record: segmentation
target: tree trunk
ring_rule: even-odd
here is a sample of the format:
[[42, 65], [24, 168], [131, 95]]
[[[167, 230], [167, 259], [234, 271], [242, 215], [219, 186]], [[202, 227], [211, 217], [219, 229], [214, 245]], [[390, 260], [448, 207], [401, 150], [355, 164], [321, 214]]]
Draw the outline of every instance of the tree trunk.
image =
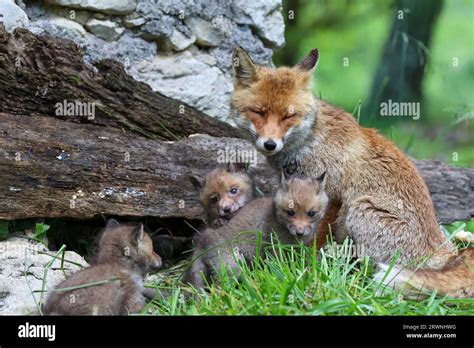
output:
[[[368, 119], [371, 123], [380, 123], [380, 106], [382, 102], [386, 102], [390, 99], [394, 102], [422, 102], [422, 85], [426, 63], [428, 58], [428, 49], [436, 21], [442, 9], [443, 0], [423, 0], [413, 1], [397, 0], [395, 4], [393, 23], [384, 49], [381, 61], [378, 67], [373, 81], [368, 104], [364, 106], [362, 122]], [[384, 123], [390, 124], [395, 118], [384, 118]]]

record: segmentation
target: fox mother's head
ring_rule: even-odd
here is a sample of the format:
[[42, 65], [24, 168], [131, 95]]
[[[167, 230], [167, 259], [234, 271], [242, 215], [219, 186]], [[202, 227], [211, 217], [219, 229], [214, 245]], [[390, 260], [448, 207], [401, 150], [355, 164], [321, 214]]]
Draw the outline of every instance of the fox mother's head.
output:
[[284, 148], [303, 141], [310, 132], [315, 119], [316, 111], [316, 102], [311, 91], [311, 85], [312, 75], [319, 58], [319, 53], [317, 49], [312, 50], [306, 58], [292, 68], [285, 67], [273, 68], [255, 65], [248, 54], [240, 47], [236, 47], [233, 53], [234, 89], [233, 102], [235, 121], [238, 126], [252, 137], [258, 150], [262, 151], [267, 156], [273, 155], [279, 152]]

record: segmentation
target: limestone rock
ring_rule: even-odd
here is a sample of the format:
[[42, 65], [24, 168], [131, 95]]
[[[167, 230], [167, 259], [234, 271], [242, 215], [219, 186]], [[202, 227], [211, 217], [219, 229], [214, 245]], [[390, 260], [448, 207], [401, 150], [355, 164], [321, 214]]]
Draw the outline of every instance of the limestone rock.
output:
[[188, 36], [184, 34], [180, 31], [176, 29], [174, 29], [170, 37], [164, 43], [164, 45], [168, 48], [170, 48], [176, 51], [181, 51], [187, 48], [191, 45], [196, 41], [196, 37], [192, 34]]
[[217, 46], [221, 43], [222, 39], [222, 35], [219, 31], [217, 27], [211, 22], [198, 17], [192, 17], [185, 20], [186, 25], [190, 28], [191, 32], [196, 36], [196, 43], [202, 46]]
[[83, 40], [85, 35], [87, 34], [86, 30], [78, 23], [74, 21], [63, 18], [61, 17], [54, 16], [50, 17], [41, 17], [43, 18], [30, 23], [28, 29], [36, 34], [48, 33], [48, 34], [78, 41], [79, 40]]
[[67, 7], [85, 9], [112, 14], [127, 14], [133, 12], [135, 9], [137, 4], [137, 0], [47, 0], [47, 2], [53, 4]]
[[90, 12], [82, 10], [73, 9], [61, 8], [57, 7], [54, 11], [56, 13], [60, 16], [70, 20], [72, 20], [82, 25], [86, 25], [85, 24], [92, 16]]
[[250, 2], [245, 0], [233, 0], [232, 3], [233, 20], [237, 23], [242, 24], [247, 24], [258, 25], [258, 22], [262, 22], [266, 16], [275, 10], [278, 9], [281, 4], [281, 0], [255, 0]]
[[90, 19], [86, 24], [86, 28], [93, 33], [98, 37], [106, 41], [114, 41], [118, 39], [124, 32], [124, 28], [119, 27], [116, 23], [108, 20]]
[[40, 292], [34, 293], [32, 291], [41, 290], [44, 282], [45, 290], [50, 290], [53, 288], [67, 276], [87, 266], [87, 264], [83, 258], [77, 254], [71, 251], [66, 251], [64, 258], [64, 269], [61, 268], [61, 257], [55, 260], [45, 276], [45, 269], [48, 263], [54, 258], [46, 254], [55, 255], [55, 252], [48, 251], [43, 245], [20, 237], [13, 237], [0, 243], [0, 315], [21, 315], [37, 313], [37, 308], [35, 302], [38, 303], [40, 299]]
[[15, 4], [14, 0], [2, 0], [0, 3], [0, 22], [3, 22], [5, 28], [8, 32], [12, 32], [15, 28], [20, 27], [24, 27], [28, 26], [29, 20], [26, 13], [22, 9], [22, 8]]
[[157, 6], [153, 1], [147, 0], [139, 0], [137, 6], [136, 11], [151, 19], [159, 17], [164, 14], [176, 17], [182, 20], [194, 16], [198, 16], [210, 21], [215, 17], [224, 15], [228, 17], [231, 13], [231, 5], [232, 1], [224, 0], [182, 0], [178, 1], [174, 0], [159, 0], [159, 5]]
[[244, 0], [236, 0], [232, 2], [232, 9], [235, 16], [234, 21], [241, 24], [247, 24], [257, 29], [259, 36], [260, 36], [269, 43], [280, 48], [284, 43], [284, 21], [279, 9], [281, 2], [280, 0], [256, 0], [251, 2]]
[[157, 41], [160, 47], [165, 50], [170, 50], [181, 51], [187, 48], [195, 42], [196, 38], [190, 30], [174, 17], [164, 15], [156, 19], [150, 20], [140, 28], [142, 35], [145, 39]]
[[280, 47], [284, 46], [285, 42], [284, 33], [284, 20], [282, 15], [277, 9], [269, 15], [265, 19], [265, 20], [256, 27], [259, 31], [259, 35], [267, 42], [271, 45], [276, 47]]
[[61, 17], [70, 20], [72, 20], [82, 25], [83, 25], [95, 14], [90, 11], [64, 7], [45, 4], [34, 3], [28, 3], [28, 7], [26, 7], [26, 12], [31, 23], [37, 20], [46, 19], [57, 17]]
[[[196, 107], [206, 113], [219, 119], [226, 119], [229, 113], [229, 100], [232, 89], [232, 84], [228, 77], [216, 66], [211, 66], [205, 63], [206, 58], [199, 59], [187, 51], [166, 55], [162, 54], [158, 55], [150, 61], [143, 61], [130, 68], [132, 75], [138, 80], [145, 82], [151, 86], [153, 90], [158, 91], [168, 96], [185, 102]], [[216, 61], [209, 56], [206, 61], [211, 62]]]
[[83, 45], [87, 47], [86, 60], [91, 62], [97, 60], [108, 58], [118, 60], [123, 64], [130, 74], [129, 67], [145, 59], [151, 59], [151, 57], [155, 56], [157, 51], [156, 44], [153, 42], [148, 42], [138, 37], [134, 37], [127, 32], [119, 38], [119, 40], [111, 42], [106, 42], [100, 39], [94, 37], [87, 40], [86, 44]]
[[123, 25], [127, 28], [133, 28], [138, 27], [146, 23], [146, 19], [141, 17], [136, 18], [132, 17], [127, 17], [123, 19]]
[[231, 57], [233, 48], [238, 45], [244, 48], [251, 56], [253, 61], [258, 64], [267, 65], [271, 65], [272, 50], [264, 46], [263, 42], [256, 37], [248, 26], [240, 26], [234, 25], [231, 34], [217, 47], [210, 49], [209, 53], [216, 58], [218, 67], [224, 71], [226, 71], [229, 77], [231, 76]]
[[76, 22], [75, 21], [60, 17], [53, 17], [49, 19], [50, 23], [67, 31], [73, 34], [74, 35], [83, 36], [87, 33], [83, 26]]

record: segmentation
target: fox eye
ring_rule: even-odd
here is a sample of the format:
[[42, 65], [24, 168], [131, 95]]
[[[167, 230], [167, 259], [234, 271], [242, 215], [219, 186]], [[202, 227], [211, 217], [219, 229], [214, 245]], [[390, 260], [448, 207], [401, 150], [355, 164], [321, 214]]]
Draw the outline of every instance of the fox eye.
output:
[[287, 113], [283, 119], [289, 119], [293, 117], [297, 116], [297, 113], [293, 112], [294, 113]]
[[294, 216], [295, 214], [294, 210], [287, 210], [286, 212], [288, 216]]
[[316, 214], [317, 213], [313, 210], [311, 210], [307, 212], [307, 215], [310, 217], [314, 217]]
[[264, 110], [260, 109], [250, 109], [250, 111], [260, 116], [264, 116]]
[[212, 196], [211, 199], [212, 204], [213, 203], [217, 203], [219, 199], [218, 198], [217, 196]]
[[234, 195], [237, 194], [238, 190], [238, 188], [234, 187], [230, 189], [230, 193]]

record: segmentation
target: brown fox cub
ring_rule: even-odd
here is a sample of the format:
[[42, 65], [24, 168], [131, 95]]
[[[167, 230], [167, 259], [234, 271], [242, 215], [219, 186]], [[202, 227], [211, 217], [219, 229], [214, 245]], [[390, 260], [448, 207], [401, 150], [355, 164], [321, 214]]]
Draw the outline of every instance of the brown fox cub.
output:
[[219, 166], [207, 174], [204, 179], [194, 176], [190, 176], [189, 178], [195, 187], [200, 190], [201, 202], [205, 211], [207, 225], [213, 227], [219, 227], [227, 223], [236, 213], [241, 208], [251, 200], [253, 199], [254, 194], [253, 181], [245, 170], [245, 165], [238, 163], [231, 163]]
[[[161, 258], [153, 250], [153, 244], [151, 239], [144, 231], [143, 224], [137, 225], [120, 224], [111, 218], [108, 222], [99, 244], [99, 250], [95, 264], [76, 273], [58, 285], [48, 298], [42, 312], [47, 315], [125, 315], [129, 313], [139, 313], [145, 305], [143, 279], [147, 272], [161, 266]], [[57, 291], [64, 288], [77, 287], [82, 285], [86, 286], [71, 290]], [[89, 284], [98, 282], [102, 284], [90, 285]]]
[[[201, 203], [204, 209], [206, 226], [216, 228], [228, 223], [240, 208], [241, 208], [253, 198], [254, 194], [253, 184], [252, 180], [246, 171], [247, 167], [245, 163], [230, 163], [225, 165], [221, 165], [211, 171], [203, 178], [196, 176], [189, 176], [189, 179], [195, 188], [199, 190], [200, 194]], [[178, 258], [185, 252], [192, 248], [192, 238], [166, 235], [153, 236], [154, 247], [157, 252], [162, 256], [165, 261]]]
[[213, 280], [219, 265], [223, 264], [236, 275], [239, 268], [236, 260], [240, 258], [250, 263], [257, 254], [257, 242], [260, 230], [262, 234], [262, 242], [270, 242], [272, 230], [283, 244], [306, 243], [311, 242], [314, 234], [317, 229], [326, 209], [328, 199], [324, 189], [325, 180], [323, 175], [317, 179], [292, 177], [287, 180], [283, 178], [281, 187], [277, 192], [274, 199], [270, 198], [256, 198], [240, 209], [236, 216], [225, 225], [216, 229], [209, 228], [200, 233], [196, 238], [195, 248], [192, 259], [192, 263], [183, 280], [197, 288], [204, 288], [207, 282]]
[[471, 251], [463, 252], [463, 262], [459, 262], [454, 248], [437, 225], [435, 213], [428, 189], [413, 163], [391, 142], [373, 130], [359, 126], [352, 115], [314, 97], [311, 91], [312, 75], [319, 58], [318, 50], [312, 50], [309, 55], [293, 68], [284, 67], [276, 68], [256, 66], [242, 48], [235, 48], [233, 56], [234, 78], [233, 113], [238, 125], [275, 168], [315, 178], [323, 172], [328, 174], [326, 190], [331, 202], [340, 206], [336, 221], [337, 228], [335, 236], [339, 242], [347, 236], [351, 237], [355, 243], [362, 246], [365, 254], [382, 263], [389, 263], [398, 249], [402, 253], [397, 262], [403, 264], [429, 257], [423, 268], [412, 274], [411, 279], [414, 284], [422, 284], [429, 289], [438, 289], [441, 293], [461, 297], [473, 297], [474, 259]]

